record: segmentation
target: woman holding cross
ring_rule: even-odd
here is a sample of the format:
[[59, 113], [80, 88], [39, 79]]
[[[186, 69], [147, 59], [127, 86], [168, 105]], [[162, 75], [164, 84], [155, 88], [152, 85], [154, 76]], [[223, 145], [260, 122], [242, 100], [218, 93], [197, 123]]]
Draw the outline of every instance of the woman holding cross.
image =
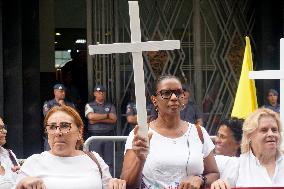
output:
[[140, 137], [137, 133], [139, 125], [130, 133], [125, 146], [125, 154], [121, 178], [125, 180], [129, 188], [164, 188], [168, 189], [173, 188], [185, 189], [194, 188], [199, 188], [210, 185], [213, 181], [219, 178], [219, 174], [213, 154], [214, 146], [208, 134], [203, 127], [197, 126], [181, 120], [180, 117], [180, 112], [183, 107], [184, 92], [180, 80], [174, 76], [169, 75], [158, 78], [156, 85], [156, 91], [154, 96], [152, 96], [152, 101], [158, 113], [157, 119], [149, 123], [149, 146], [146, 138]]

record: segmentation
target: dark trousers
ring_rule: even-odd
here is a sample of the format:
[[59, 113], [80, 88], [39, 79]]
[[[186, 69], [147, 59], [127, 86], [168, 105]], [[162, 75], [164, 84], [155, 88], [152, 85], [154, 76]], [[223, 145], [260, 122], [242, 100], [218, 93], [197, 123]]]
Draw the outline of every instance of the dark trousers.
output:
[[[89, 148], [90, 151], [94, 151], [98, 153], [103, 159], [109, 167], [109, 169], [112, 176], [113, 174], [113, 170], [114, 146], [114, 142], [110, 141], [103, 141], [95, 140], [90, 143]], [[112, 131], [106, 132], [104, 133], [88, 130], [89, 136], [114, 136], [114, 132]]]

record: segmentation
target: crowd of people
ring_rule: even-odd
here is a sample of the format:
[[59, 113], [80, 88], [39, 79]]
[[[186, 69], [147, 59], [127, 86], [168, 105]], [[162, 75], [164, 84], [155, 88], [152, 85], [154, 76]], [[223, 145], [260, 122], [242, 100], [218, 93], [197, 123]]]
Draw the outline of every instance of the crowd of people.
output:
[[90, 136], [114, 136], [117, 119], [115, 106], [106, 100], [106, 88], [102, 85], [96, 85], [93, 92], [94, 100], [86, 104], [84, 115], [87, 122], [87, 128], [74, 104], [66, 99], [66, 87], [62, 84], [53, 85], [54, 99], [45, 102], [43, 106], [43, 113], [44, 117], [43, 126], [46, 134], [44, 152], [32, 155], [20, 166], [14, 153], [2, 146], [6, 143], [7, 126], [0, 117], [0, 189], [12, 188], [21, 189], [57, 189], [72, 188], [123, 189], [127, 188], [156, 189], [194, 189], [209, 187], [213, 189], [237, 187], [284, 187], [284, 177], [282, 173], [284, 169], [284, 157], [280, 149], [281, 137], [281, 126], [279, 115], [278, 93], [273, 88], [267, 92], [267, 104], [249, 115], [245, 120], [232, 117], [222, 120], [217, 129], [216, 137], [213, 141], [203, 126], [202, 113], [190, 98], [191, 92], [189, 86], [182, 83], [176, 76], [166, 75], [157, 79], [153, 93], [147, 107], [149, 132], [147, 137], [139, 136], [138, 131], [141, 125], [137, 125], [137, 112], [135, 102], [129, 102], [125, 111], [129, 129], [129, 135], [125, 144], [124, 157], [120, 178], [112, 178], [113, 172], [113, 142], [99, 141], [92, 142], [89, 147], [90, 151], [83, 150], [84, 127]]

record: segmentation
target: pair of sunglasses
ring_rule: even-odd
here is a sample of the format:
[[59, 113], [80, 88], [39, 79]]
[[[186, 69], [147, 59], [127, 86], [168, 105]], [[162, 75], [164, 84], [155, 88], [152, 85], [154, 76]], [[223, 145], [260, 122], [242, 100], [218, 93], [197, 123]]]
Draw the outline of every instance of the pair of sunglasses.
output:
[[173, 95], [174, 93], [177, 98], [181, 98], [184, 97], [184, 91], [181, 89], [178, 89], [174, 90], [161, 90], [156, 93], [158, 95], [159, 95], [164, 99], [169, 99], [172, 97], [172, 93]]

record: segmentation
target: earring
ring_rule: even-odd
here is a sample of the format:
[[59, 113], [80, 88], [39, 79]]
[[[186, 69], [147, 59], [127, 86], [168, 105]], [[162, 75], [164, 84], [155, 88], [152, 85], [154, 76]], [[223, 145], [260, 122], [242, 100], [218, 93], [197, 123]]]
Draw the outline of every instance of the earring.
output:
[[182, 104], [181, 109], [181, 111], [185, 109], [185, 104]]
[[251, 138], [248, 139], [249, 144], [251, 144]]
[[158, 114], [158, 108], [159, 107], [155, 106], [155, 110]]
[[79, 133], [78, 138], [79, 141], [80, 139], [81, 141], [82, 137]]

